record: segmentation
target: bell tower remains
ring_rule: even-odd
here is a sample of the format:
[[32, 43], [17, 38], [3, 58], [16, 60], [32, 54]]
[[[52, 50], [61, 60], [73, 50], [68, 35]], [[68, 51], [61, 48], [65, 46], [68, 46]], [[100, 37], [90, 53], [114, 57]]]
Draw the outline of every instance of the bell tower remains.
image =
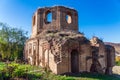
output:
[[[73, 31], [77, 31], [78, 33], [78, 14], [76, 10], [68, 8], [61, 6], [54, 6], [56, 7], [51, 7], [39, 8], [35, 13], [32, 18], [32, 37], [36, 36], [37, 35], [43, 31], [46, 30], [55, 30], [62, 31], [60, 30], [64, 31], [68, 30]], [[49, 21], [50, 16], [52, 19]], [[52, 14], [49, 16], [47, 15]]]

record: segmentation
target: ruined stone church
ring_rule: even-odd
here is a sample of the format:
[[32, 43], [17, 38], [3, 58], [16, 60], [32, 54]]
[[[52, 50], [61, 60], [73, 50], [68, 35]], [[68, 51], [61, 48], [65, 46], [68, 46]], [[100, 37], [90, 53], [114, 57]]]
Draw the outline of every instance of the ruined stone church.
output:
[[[62, 6], [55, 6], [53, 7], [46, 7], [37, 9], [32, 18], [32, 33], [30, 37], [26, 42], [25, 46], [24, 55], [25, 60], [27, 60], [29, 64], [38, 66], [45, 67], [48, 69], [50, 69], [53, 73], [58, 74], [70, 73], [87, 72], [93, 72], [105, 74], [112, 74], [112, 68], [115, 64], [115, 48], [109, 45], [105, 45], [103, 41], [96, 37], [94, 37], [90, 40], [87, 39], [82, 33], [78, 31], [78, 14], [76, 10]], [[50, 17], [53, 19], [51, 20], [49, 20]], [[47, 15], [51, 14], [51, 17]]]

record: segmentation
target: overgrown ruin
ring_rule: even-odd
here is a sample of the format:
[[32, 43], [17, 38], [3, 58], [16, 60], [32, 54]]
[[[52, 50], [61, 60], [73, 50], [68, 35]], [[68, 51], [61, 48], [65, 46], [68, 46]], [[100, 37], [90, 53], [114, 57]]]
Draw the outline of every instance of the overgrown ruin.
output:
[[[39, 8], [35, 13], [33, 16], [32, 23], [32, 34], [30, 38], [31, 39], [28, 39], [25, 45], [25, 49], [24, 54], [25, 60], [27, 60], [29, 64], [39, 66], [46, 67], [46, 68], [51, 70], [53, 73], [58, 74], [69, 73], [88, 72], [93, 72], [100, 73], [104, 74], [104, 73], [108, 74], [112, 74], [112, 68], [115, 64], [115, 48], [109, 45], [105, 45], [104, 42], [96, 37], [94, 37], [90, 40], [87, 39], [82, 33], [78, 32], [78, 14], [76, 10], [68, 8], [61, 6], [54, 6], [56, 7], [51, 7]], [[50, 22], [48, 15], [51, 14], [52, 19]]]

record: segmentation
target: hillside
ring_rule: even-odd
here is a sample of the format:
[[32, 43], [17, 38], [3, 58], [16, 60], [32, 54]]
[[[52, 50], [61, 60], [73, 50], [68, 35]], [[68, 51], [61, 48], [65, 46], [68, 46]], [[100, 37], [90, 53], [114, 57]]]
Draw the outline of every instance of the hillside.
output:
[[105, 44], [110, 45], [115, 47], [116, 55], [119, 55], [120, 57], [120, 43], [117, 43], [105, 42]]

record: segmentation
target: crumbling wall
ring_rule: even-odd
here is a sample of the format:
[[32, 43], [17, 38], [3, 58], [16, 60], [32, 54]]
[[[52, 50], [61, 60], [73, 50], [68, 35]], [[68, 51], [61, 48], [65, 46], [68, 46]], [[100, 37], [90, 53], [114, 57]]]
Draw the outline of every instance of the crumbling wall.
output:
[[109, 45], [105, 45], [101, 40], [96, 37], [94, 37], [89, 41], [91, 41], [91, 45], [95, 48], [93, 48], [93, 52], [95, 52], [94, 55], [96, 54], [97, 56], [96, 55], [96, 60], [94, 60], [95, 59], [93, 55], [93, 58], [94, 61], [92, 61], [94, 65], [95, 63], [96, 62], [93, 62], [98, 60], [99, 66], [97, 66], [95, 65], [96, 69], [97, 70], [94, 70], [95, 68], [93, 70], [91, 69], [93, 71], [101, 73], [112, 74], [112, 67], [114, 66], [115, 62], [115, 51], [114, 47], [113, 47]]
[[[95, 47], [97, 48], [93, 48], [93, 56], [95, 55], [95, 57], [93, 57], [93, 59], [94, 60], [99, 61], [94, 63], [94, 61], [93, 62], [94, 66], [96, 63], [96, 70], [94, 70], [95, 72], [104, 73], [105, 73], [106, 67], [106, 59], [105, 50], [105, 46], [103, 42], [99, 39], [97, 37], [93, 37], [90, 41], [91, 41], [91, 45], [94, 47]], [[98, 63], [98, 67], [97, 65]], [[96, 51], [96, 49], [97, 49], [97, 50]]]
[[91, 49], [90, 44], [84, 44], [79, 46], [81, 46], [81, 53], [80, 58], [81, 56], [80, 65], [80, 72], [90, 72], [90, 69], [92, 62], [91, 56], [92, 57], [91, 53]]
[[[62, 30], [66, 30], [77, 31], [78, 33], [78, 15], [76, 10], [68, 8], [61, 6], [54, 6], [56, 7], [51, 7], [39, 8], [35, 13], [33, 16], [32, 25], [32, 36], [30, 37], [34, 37], [42, 32], [42, 31], [47, 30], [60, 30], [58, 31]], [[50, 21], [49, 22], [49, 17], [52, 17], [52, 20]], [[50, 14], [51, 14], [51, 16], [47, 16]]]
[[71, 53], [73, 50], [77, 50], [79, 59], [78, 60], [78, 69], [79, 67], [78, 72], [90, 72], [90, 68], [92, 63], [92, 58], [90, 57], [92, 57], [91, 53], [91, 49], [89, 41], [85, 38], [76, 38], [78, 39], [72, 38], [74, 39], [67, 39], [67, 41], [60, 47], [62, 47], [61, 54], [61, 58], [62, 56], [61, 62], [57, 65], [58, 67], [58, 73], [61, 73], [59, 74], [67, 72], [73, 72], [71, 70], [71, 68], [72, 70], [71, 65], [75, 65], [71, 63], [72, 58]]
[[[53, 73], [58, 74], [62, 74], [68, 72], [72, 72], [72, 62], [71, 64], [72, 59], [71, 52], [75, 50], [78, 52], [78, 72], [92, 72], [103, 73], [112, 74], [112, 68], [115, 62], [114, 61], [114, 49], [113, 47], [105, 46], [103, 42], [97, 38], [94, 38], [91, 40], [90, 41], [86, 39], [83, 35], [77, 33], [71, 32], [64, 32], [59, 31], [55, 32], [50, 31], [48, 34], [48, 32], [42, 33], [37, 38], [31, 39], [28, 41], [27, 41], [25, 49], [26, 49], [26, 53], [25, 57], [31, 65], [39, 65], [43, 67], [45, 67], [51, 70]], [[109, 59], [107, 58], [110, 57]], [[110, 59], [111, 61], [108, 60]]]
[[110, 74], [111, 76], [112, 73], [112, 69], [114, 65], [115, 67], [115, 50], [113, 46], [107, 45], [106, 46], [106, 64], [107, 62], [106, 67], [106, 74]]
[[28, 56], [25, 56], [25, 58], [28, 62], [29, 63], [32, 65], [37, 65], [37, 59], [38, 53], [37, 42], [38, 44], [37, 39], [33, 39], [35, 40], [28, 40], [25, 47], [25, 51], [27, 52], [24, 54]]

